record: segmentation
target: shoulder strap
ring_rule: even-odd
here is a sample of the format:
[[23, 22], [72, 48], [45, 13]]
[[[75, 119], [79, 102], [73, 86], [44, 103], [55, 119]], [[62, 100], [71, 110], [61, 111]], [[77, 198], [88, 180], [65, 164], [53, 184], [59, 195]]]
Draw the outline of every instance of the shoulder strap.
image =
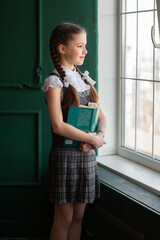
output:
[[54, 76], [60, 77], [60, 75], [56, 73], [53, 72], [49, 74], [52, 75], [56, 75]]
[[56, 73], [52, 72], [52, 74], [51, 72], [49, 76], [53, 75], [57, 76], [62, 83], [63, 83], [63, 81], [60, 75]]

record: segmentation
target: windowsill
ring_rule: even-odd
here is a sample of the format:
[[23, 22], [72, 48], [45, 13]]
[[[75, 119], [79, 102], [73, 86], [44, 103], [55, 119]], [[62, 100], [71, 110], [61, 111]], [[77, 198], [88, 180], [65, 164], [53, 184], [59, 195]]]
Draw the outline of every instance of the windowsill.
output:
[[120, 176], [136, 184], [153, 193], [159, 196], [160, 196], [160, 173], [136, 163], [118, 155], [108, 155], [106, 156], [97, 156], [97, 161], [99, 166], [103, 167]]

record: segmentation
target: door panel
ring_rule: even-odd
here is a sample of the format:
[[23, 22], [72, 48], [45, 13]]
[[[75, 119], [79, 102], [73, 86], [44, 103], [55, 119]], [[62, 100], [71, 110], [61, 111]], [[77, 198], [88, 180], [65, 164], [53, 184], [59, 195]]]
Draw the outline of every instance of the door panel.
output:
[[[43, 94], [40, 90], [25, 89], [21, 90], [14, 90], [0, 89], [0, 134], [1, 132], [0, 145], [1, 152], [0, 161], [0, 237], [40, 237], [48, 235], [51, 225], [51, 207], [48, 202], [48, 155], [51, 143], [51, 136], [48, 115]], [[47, 140], [45, 143], [45, 149], [43, 138]]]
[[0, 84], [3, 86], [14, 86], [22, 83], [23, 82], [27, 82], [34, 79], [34, 76], [36, 65], [37, 50], [36, 45], [36, 37], [38, 29], [36, 25], [37, 17], [36, 1], [18, 0], [11, 1], [9, 0], [0, 0], [0, 18], [1, 26], [3, 26], [1, 30], [0, 48], [1, 56], [1, 76], [6, 76], [0, 79]]
[[41, 129], [40, 130], [41, 115], [41, 111], [35, 110], [8, 110], [10, 109], [4, 111], [0, 110], [0, 127], [3, 133], [0, 139], [0, 146], [2, 147], [1, 152], [1, 156], [4, 156], [5, 161], [1, 161], [0, 168], [0, 185], [10, 186], [25, 185], [23, 186], [30, 185], [37, 185], [39, 182], [39, 171], [40, 159], [41, 155], [39, 151], [41, 146], [40, 145], [40, 140], [39, 136]]
[[[0, 79], [0, 175], [0, 237], [41, 237], [49, 235], [51, 221], [49, 217], [50, 207], [48, 200], [48, 156], [45, 152], [49, 152], [51, 141], [47, 110], [43, 94], [40, 88], [42, 79], [41, 73], [42, 63], [42, 0], [0, 0], [0, 19], [1, 27], [0, 50], [1, 53], [0, 58], [1, 74]], [[48, 136], [46, 144], [45, 151], [42, 151], [43, 145], [43, 137]]]

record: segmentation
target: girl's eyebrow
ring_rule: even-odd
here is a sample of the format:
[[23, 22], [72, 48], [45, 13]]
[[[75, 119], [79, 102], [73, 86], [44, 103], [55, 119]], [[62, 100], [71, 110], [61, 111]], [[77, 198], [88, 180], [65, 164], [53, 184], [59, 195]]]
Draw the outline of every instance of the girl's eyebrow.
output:
[[81, 44], [85, 44], [86, 45], [88, 43], [78, 43], [75, 45]]

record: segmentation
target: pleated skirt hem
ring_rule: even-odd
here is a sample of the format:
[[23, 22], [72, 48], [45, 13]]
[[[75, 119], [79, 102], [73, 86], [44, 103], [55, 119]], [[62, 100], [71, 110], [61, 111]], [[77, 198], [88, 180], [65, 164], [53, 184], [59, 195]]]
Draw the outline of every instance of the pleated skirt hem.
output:
[[84, 152], [80, 151], [77, 147], [58, 147], [50, 149], [49, 160], [49, 202], [52, 203], [61, 204], [78, 202], [83, 203], [93, 203], [94, 199], [100, 197], [100, 185], [98, 173], [98, 168], [97, 166], [95, 150], [92, 149], [88, 152]]

